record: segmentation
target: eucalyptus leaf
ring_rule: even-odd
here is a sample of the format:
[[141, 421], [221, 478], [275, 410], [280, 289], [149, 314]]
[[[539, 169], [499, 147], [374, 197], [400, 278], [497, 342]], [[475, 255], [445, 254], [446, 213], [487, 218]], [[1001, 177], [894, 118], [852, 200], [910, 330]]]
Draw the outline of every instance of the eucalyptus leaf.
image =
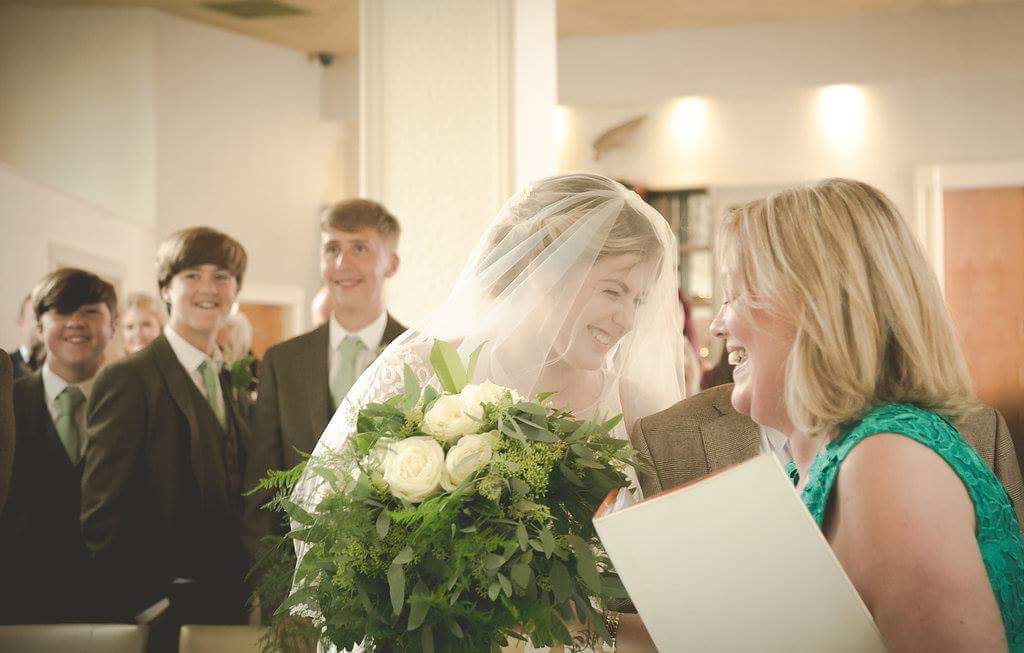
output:
[[429, 610], [429, 601], [424, 598], [430, 595], [423, 581], [418, 581], [414, 587], [410, 599], [410, 609], [408, 621], [407, 630], [412, 631], [417, 629], [422, 625]]
[[512, 566], [510, 574], [512, 578], [520, 587], [525, 588], [529, 585], [530, 579], [532, 572], [529, 565], [522, 563], [518, 563]]
[[468, 364], [466, 371], [467, 382], [472, 380], [477, 365], [478, 359], [483, 348], [486, 343], [486, 341], [480, 344], [470, 355]]
[[435, 341], [429, 357], [430, 363], [444, 390], [452, 394], [458, 394], [467, 385], [467, 374], [457, 350], [452, 344], [439, 339]]
[[401, 613], [405, 597], [405, 574], [400, 564], [392, 564], [389, 568], [387, 575], [389, 587], [389, 591], [393, 612], [396, 616]]
[[516, 535], [521, 550], [525, 552], [529, 549], [528, 533], [526, 527], [521, 523], [516, 526]]
[[501, 586], [499, 582], [495, 581], [489, 585], [487, 594], [490, 600], [493, 601], [497, 598], [498, 595], [501, 591]]
[[404, 404], [407, 410], [414, 408], [419, 401], [421, 393], [419, 383], [413, 370], [409, 365], [404, 365]]
[[434, 642], [432, 629], [430, 625], [423, 626], [421, 633], [421, 644], [424, 653], [434, 653]]
[[544, 418], [548, 415], [548, 410], [540, 404], [531, 402], [518, 402], [513, 407], [514, 409], [536, 416]]
[[451, 619], [447, 621], [447, 623], [449, 629], [456, 638], [460, 639], [464, 638], [464, 632], [460, 625], [456, 619]]
[[493, 554], [488, 554], [484, 556], [484, 566], [487, 571], [492, 572], [500, 568], [506, 561], [506, 559], [500, 556]]
[[576, 461], [580, 466], [597, 469], [603, 469], [607, 466], [605, 464], [595, 460], [590, 460], [581, 458]]
[[572, 594], [571, 585], [571, 581], [567, 568], [560, 562], [556, 561], [552, 563], [549, 576], [552, 588], [557, 603], [562, 603], [568, 599]]
[[576, 473], [569, 469], [569, 467], [563, 463], [559, 463], [559, 469], [568, 481], [574, 485], [581, 487], [585, 485]]
[[622, 421], [623, 417], [621, 413], [608, 420], [601, 424], [601, 429], [607, 432], [609, 432]]
[[512, 597], [512, 586], [510, 581], [504, 574], [498, 573], [497, 577], [502, 589], [508, 597]]
[[556, 547], [553, 535], [547, 526], [544, 526], [540, 532], [540, 540], [543, 552], [545, 553], [546, 557], [550, 558]]
[[390, 514], [386, 511], [382, 511], [378, 517], [375, 524], [376, 530], [380, 538], [383, 539], [387, 535], [392, 521]]
[[407, 546], [397, 555], [393, 561], [393, 565], [402, 565], [406, 564], [412, 560], [414, 556], [413, 551], [411, 547]]
[[571, 445], [570, 448], [575, 454], [581, 458], [591, 460], [595, 458], [595, 455], [592, 449], [585, 444], [578, 442]]

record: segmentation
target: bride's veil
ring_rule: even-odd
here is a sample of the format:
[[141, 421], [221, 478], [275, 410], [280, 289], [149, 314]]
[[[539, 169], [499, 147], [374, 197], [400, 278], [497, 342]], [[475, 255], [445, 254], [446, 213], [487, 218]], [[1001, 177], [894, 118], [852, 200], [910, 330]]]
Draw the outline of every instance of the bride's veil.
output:
[[569, 350], [573, 339], [587, 337], [587, 326], [580, 318], [588, 301], [614, 301], [615, 284], [595, 287], [591, 272], [600, 262], [616, 257], [627, 265], [645, 264], [644, 288], [639, 296], [625, 295], [618, 321], [631, 327], [597, 364], [604, 373], [604, 393], [597, 405], [605, 412], [623, 412], [628, 422], [666, 408], [682, 398], [684, 391], [684, 358], [680, 309], [677, 296], [678, 245], [665, 219], [635, 194], [613, 180], [595, 174], [577, 173], [546, 178], [530, 185], [508, 200], [479, 240], [447, 298], [425, 319], [394, 341], [354, 384], [319, 440], [306, 471], [294, 491], [293, 498], [308, 511], [314, 511], [327, 489], [327, 482], [313, 469], [337, 453], [355, 429], [357, 412], [368, 403], [382, 401], [402, 391], [404, 366], [408, 365], [423, 384], [436, 382], [427, 357], [435, 338], [453, 342], [464, 360], [482, 344], [473, 382], [488, 380], [528, 396], [557, 389], [540, 387], [542, 370]]

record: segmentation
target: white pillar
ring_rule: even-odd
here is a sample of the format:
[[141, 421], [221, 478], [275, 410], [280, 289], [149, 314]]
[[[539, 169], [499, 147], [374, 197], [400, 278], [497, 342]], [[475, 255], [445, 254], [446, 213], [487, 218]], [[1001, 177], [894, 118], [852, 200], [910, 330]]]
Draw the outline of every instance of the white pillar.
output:
[[555, 173], [556, 157], [553, 125], [556, 96], [555, 0], [359, 0], [360, 73], [360, 195], [383, 202], [402, 222], [401, 269], [389, 288], [389, 307], [399, 318], [413, 323], [443, 299], [472, 247], [505, 198], [528, 181]]

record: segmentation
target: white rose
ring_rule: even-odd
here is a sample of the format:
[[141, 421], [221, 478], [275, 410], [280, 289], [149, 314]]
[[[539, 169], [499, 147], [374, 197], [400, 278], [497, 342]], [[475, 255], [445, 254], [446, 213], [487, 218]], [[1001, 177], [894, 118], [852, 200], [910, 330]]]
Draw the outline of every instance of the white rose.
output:
[[465, 412], [479, 419], [483, 416], [483, 404], [494, 404], [504, 397], [506, 392], [510, 392], [514, 403], [522, 399], [515, 391], [495, 384], [488, 380], [479, 385], [469, 384], [464, 387], [459, 396], [463, 403]]
[[497, 431], [493, 431], [483, 434], [470, 434], [463, 436], [453, 448], [449, 451], [445, 460], [445, 477], [441, 484], [445, 490], [452, 491], [471, 475], [488, 464], [493, 456], [493, 449], [500, 437]]
[[424, 416], [422, 424], [423, 431], [446, 443], [453, 442], [463, 435], [476, 432], [479, 428], [478, 422], [468, 415], [464, 409], [464, 404], [458, 395], [443, 395], [438, 397]]
[[433, 438], [424, 436], [413, 436], [391, 444], [385, 457], [383, 479], [394, 496], [416, 503], [423, 501], [438, 491], [445, 472], [445, 459], [444, 452], [439, 443]]

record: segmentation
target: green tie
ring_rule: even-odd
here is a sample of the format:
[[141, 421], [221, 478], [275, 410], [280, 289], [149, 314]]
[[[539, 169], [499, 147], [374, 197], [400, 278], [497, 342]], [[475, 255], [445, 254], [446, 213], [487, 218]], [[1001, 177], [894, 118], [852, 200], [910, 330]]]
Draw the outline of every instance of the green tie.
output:
[[209, 361], [203, 361], [198, 368], [203, 380], [206, 391], [206, 397], [209, 404], [222, 428], [227, 429], [227, 425], [223, 405], [218, 399], [218, 393], [217, 374], [215, 369], [216, 365]]
[[80, 436], [77, 422], [74, 417], [75, 412], [78, 407], [85, 399], [84, 393], [76, 386], [69, 385], [57, 396], [57, 401], [59, 412], [56, 424], [56, 428], [60, 439], [73, 465], [77, 465], [80, 458]]
[[339, 363], [330, 384], [330, 389], [334, 405], [338, 406], [358, 377], [356, 362], [359, 354], [365, 347], [360, 337], [350, 335], [344, 338], [338, 347]]

